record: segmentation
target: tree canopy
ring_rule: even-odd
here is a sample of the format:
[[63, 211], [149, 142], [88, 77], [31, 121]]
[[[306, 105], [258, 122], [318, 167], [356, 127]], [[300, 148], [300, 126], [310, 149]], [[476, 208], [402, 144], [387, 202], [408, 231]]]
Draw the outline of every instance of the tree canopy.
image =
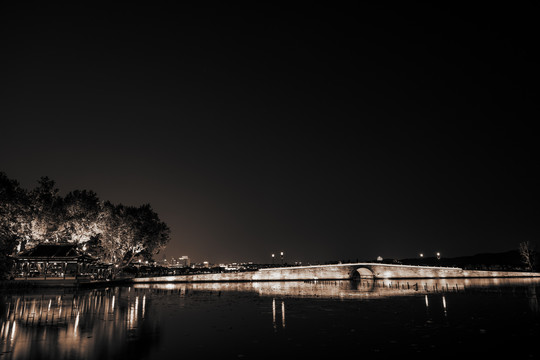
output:
[[23, 189], [17, 181], [9, 178], [5, 173], [0, 172], [0, 258], [0, 263], [7, 264], [7, 255], [18, 252], [41, 243], [70, 243], [75, 244], [104, 261], [123, 267], [129, 265], [135, 257], [140, 256], [149, 259], [165, 247], [170, 238], [170, 229], [159, 217], [149, 204], [138, 206], [127, 206], [100, 200], [95, 192], [86, 190], [76, 190], [61, 196], [54, 181], [46, 177], [40, 178], [36, 187], [30, 190]]

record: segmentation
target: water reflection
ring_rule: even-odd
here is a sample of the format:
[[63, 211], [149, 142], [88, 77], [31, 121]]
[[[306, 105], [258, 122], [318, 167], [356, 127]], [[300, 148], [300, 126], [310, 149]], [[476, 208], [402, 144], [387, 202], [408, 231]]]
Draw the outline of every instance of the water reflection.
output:
[[443, 294], [442, 299], [442, 303], [443, 307], [444, 315], [447, 316], [447, 309], [446, 302], [446, 298]]
[[[133, 352], [133, 348], [124, 340], [132, 338], [140, 338], [142, 333], [153, 332], [147, 327], [156, 325], [143, 322], [147, 304], [145, 298], [140, 306], [139, 297], [130, 295], [125, 288], [110, 289], [96, 290], [83, 293], [4, 295], [0, 307], [2, 314], [0, 318], [0, 349], [4, 359], [54, 358], [58, 359], [70, 358], [85, 359], [96, 359], [104, 349], [120, 354]], [[149, 336], [145, 345], [153, 343], [156, 337]]]
[[[276, 320], [276, 300], [274, 297], [272, 300], [272, 313], [273, 325], [274, 331], [277, 331], [279, 323]], [[281, 328], [285, 329], [286, 325], [285, 320], [285, 303], [282, 299], [280, 308], [281, 312]]]
[[[492, 291], [489, 289], [497, 289], [497, 291], [513, 291], [517, 288], [523, 289], [527, 287], [534, 289], [540, 285], [540, 278], [507, 278], [489, 279], [436, 279], [402, 280], [364, 280], [356, 282], [350, 281], [298, 281], [276, 282], [248, 282], [226, 283], [196, 283], [138, 284], [134, 285], [134, 289], [144, 289], [167, 290], [183, 293], [191, 291], [202, 291], [219, 293], [223, 291], [248, 292], [254, 292], [261, 296], [276, 297], [296, 297], [342, 299], [366, 299], [424, 294], [476, 291]], [[533, 290], [529, 290], [531, 300], [536, 299], [536, 292], [533, 296]]]
[[[480, 310], [484, 317], [506, 315], [507, 321], [523, 315], [523, 307], [529, 307], [532, 313], [539, 314], [537, 294], [540, 279], [523, 278], [519, 279], [464, 279], [351, 281], [317, 281], [299, 282], [138, 284], [132, 287], [123, 287], [75, 292], [54, 291], [26, 294], [2, 294], [0, 305], [0, 353], [3, 359], [49, 359], [160, 358], [162, 348], [167, 348], [167, 354], [174, 358], [181, 343], [195, 357], [201, 349], [208, 351], [208, 341], [212, 341], [213, 356], [226, 349], [236, 351], [235, 344], [253, 349], [255, 354], [260, 344], [272, 345], [276, 342], [294, 340], [290, 346], [306, 343], [331, 343], [335, 341], [351, 341], [369, 347], [368, 342], [384, 339], [388, 329], [403, 326], [394, 336], [395, 340], [404, 332], [411, 331], [411, 344], [418, 344], [419, 333], [431, 337], [431, 330], [456, 324], [466, 324], [472, 332], [487, 324], [474, 322]], [[460, 329], [451, 335], [463, 341]], [[532, 318], [529, 311], [522, 322]], [[491, 307], [485, 306], [487, 298], [492, 303]], [[510, 301], [513, 306], [500, 307]], [[472, 297], [477, 306], [470, 306]], [[425, 349], [432, 345], [426, 340]], [[527, 322], [523, 328], [534, 326]], [[469, 296], [478, 293], [483, 296]], [[243, 343], [238, 339], [248, 339]]]
[[537, 296], [536, 287], [534, 286], [530, 286], [528, 289], [528, 291], [529, 305], [532, 311], [536, 313], [539, 313], [539, 306]]

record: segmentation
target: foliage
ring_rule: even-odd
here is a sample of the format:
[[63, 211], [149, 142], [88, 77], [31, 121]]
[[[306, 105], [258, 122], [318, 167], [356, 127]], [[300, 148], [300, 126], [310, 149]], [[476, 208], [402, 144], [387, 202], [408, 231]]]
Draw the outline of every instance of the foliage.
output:
[[99, 199], [95, 193], [91, 191], [85, 191], [76, 190], [69, 193], [64, 197], [62, 207], [62, 222], [63, 226], [61, 230], [63, 237], [74, 243], [85, 243], [99, 234], [99, 224], [103, 216], [102, 205]]
[[10, 268], [10, 258], [8, 257], [16, 248], [18, 238], [24, 237], [25, 231], [24, 223], [21, 219], [26, 216], [27, 208], [27, 204], [24, 190], [20, 186], [18, 182], [7, 177], [4, 173], [0, 172], [0, 278], [4, 278]]
[[4, 173], [0, 172], [0, 257], [1, 264], [7, 264], [8, 255], [44, 242], [63, 243], [75, 243], [103, 260], [125, 268], [137, 255], [149, 259], [163, 249], [170, 237], [170, 230], [148, 204], [137, 207], [131, 206], [115, 205], [107, 201], [101, 201], [94, 192], [85, 190], [75, 190], [62, 197], [52, 180], [46, 177], [39, 179], [37, 187], [29, 191], [22, 189], [17, 181], [8, 178]]
[[152, 255], [156, 254], [165, 246], [169, 239], [170, 235], [170, 231], [167, 225], [159, 219], [158, 215], [151, 209], [150, 205], [144, 205], [140, 207], [134, 207], [121, 205], [116, 205], [106, 202], [104, 205], [104, 215], [101, 219], [101, 228], [99, 245], [103, 258], [122, 267], [127, 266], [136, 256], [141, 255], [149, 260]]
[[5, 174], [0, 172], [0, 250], [2, 258], [2, 263], [7, 262], [7, 257], [15, 248], [18, 239], [24, 239], [29, 230], [27, 227], [27, 220], [29, 215], [28, 200], [25, 192], [20, 186], [18, 182], [8, 178]]
[[62, 199], [59, 194], [59, 190], [55, 186], [55, 182], [46, 177], [42, 177], [38, 182], [38, 186], [29, 193], [30, 212], [31, 218], [26, 220], [30, 231], [26, 239], [30, 245], [50, 241], [59, 243], [62, 239], [61, 233], [62, 221]]

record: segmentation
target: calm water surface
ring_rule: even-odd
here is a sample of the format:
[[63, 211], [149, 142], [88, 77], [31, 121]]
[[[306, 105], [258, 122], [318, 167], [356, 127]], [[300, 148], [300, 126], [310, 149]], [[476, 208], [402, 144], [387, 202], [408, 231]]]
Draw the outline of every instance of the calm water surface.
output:
[[193, 357], [200, 359], [335, 358], [353, 355], [362, 358], [387, 358], [413, 355], [417, 358], [470, 358], [510, 356], [515, 359], [540, 358], [540, 316], [537, 294], [540, 290], [540, 279], [505, 279], [461, 280], [442, 280], [421, 281], [309, 282], [214, 283], [200, 284], [152, 284], [77, 291], [46, 289], [24, 293], [4, 292], [0, 294], [0, 359], [171, 359]]

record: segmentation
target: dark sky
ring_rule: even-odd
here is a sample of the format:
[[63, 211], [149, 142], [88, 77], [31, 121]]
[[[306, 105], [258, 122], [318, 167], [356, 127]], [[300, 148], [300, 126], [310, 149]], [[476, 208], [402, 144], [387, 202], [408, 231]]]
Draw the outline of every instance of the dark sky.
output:
[[448, 8], [429, 5], [332, 7], [259, 5], [255, 7], [141, 7], [128, 3], [104, 8], [1, 5], [0, 105], [0, 170], [30, 189], [40, 176], [50, 176], [64, 193], [76, 189], [95, 190], [101, 199], [128, 205], [150, 203], [172, 230], [172, 239], [165, 252], [167, 258], [187, 255], [194, 261], [226, 262], [241, 261], [270, 262], [270, 254], [285, 251], [286, 261], [368, 260], [378, 256], [402, 258], [440, 251], [445, 257], [515, 249], [522, 240], [538, 240], [538, 131], [533, 127], [538, 121], [538, 9], [523, 7]]

